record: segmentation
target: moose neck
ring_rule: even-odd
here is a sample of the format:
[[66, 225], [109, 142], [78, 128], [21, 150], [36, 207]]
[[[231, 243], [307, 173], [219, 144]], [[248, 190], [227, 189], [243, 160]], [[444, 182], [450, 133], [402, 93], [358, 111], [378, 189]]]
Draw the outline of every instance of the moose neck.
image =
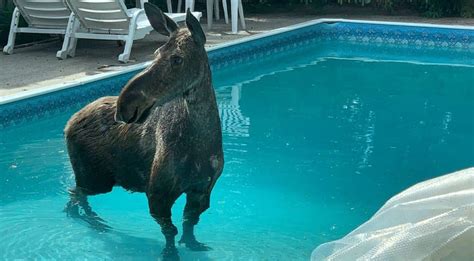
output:
[[215, 94], [211, 82], [211, 74], [209, 69], [203, 73], [205, 73], [203, 78], [188, 94], [184, 96], [184, 101], [188, 115], [188, 119], [195, 132], [208, 137], [208, 139], [215, 139], [221, 136], [221, 129], [218, 109]]
[[190, 111], [189, 112], [194, 114], [200, 112], [205, 113], [209, 113], [209, 110], [217, 109], [215, 96], [211, 81], [211, 72], [208, 66], [202, 71], [203, 75], [201, 80], [194, 86], [183, 94], [184, 101], [185, 100]]

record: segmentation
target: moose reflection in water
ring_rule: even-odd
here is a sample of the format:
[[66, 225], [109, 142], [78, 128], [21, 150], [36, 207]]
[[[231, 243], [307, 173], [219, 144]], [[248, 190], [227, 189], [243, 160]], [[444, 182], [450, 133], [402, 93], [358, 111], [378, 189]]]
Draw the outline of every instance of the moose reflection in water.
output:
[[146, 193], [148, 200], [150, 213], [160, 226], [166, 239], [166, 245], [163, 251], [164, 259], [179, 259], [175, 243], [175, 237], [178, 232], [171, 219], [171, 207], [181, 194], [186, 193], [187, 198], [183, 219], [183, 233], [179, 242], [192, 250], [209, 250], [207, 246], [197, 241], [194, 235], [194, 226], [198, 223], [200, 215], [209, 208], [210, 194], [223, 169], [223, 159], [221, 125], [214, 91], [211, 82], [211, 74], [207, 56], [204, 46], [206, 39], [198, 20], [188, 10], [186, 18], [186, 28], [181, 28], [154, 5], [145, 3], [145, 11], [153, 28], [160, 33], [170, 37], [167, 43], [157, 50], [155, 59], [151, 65], [128, 82], [118, 97], [103, 97], [91, 103], [72, 116], [65, 129], [68, 151], [75, 175], [76, 187], [71, 190], [71, 197], [66, 209], [69, 215], [80, 218], [96, 226], [105, 225], [96, 213], [92, 211], [87, 201], [87, 196], [110, 192], [114, 186], [121, 186], [127, 190]]

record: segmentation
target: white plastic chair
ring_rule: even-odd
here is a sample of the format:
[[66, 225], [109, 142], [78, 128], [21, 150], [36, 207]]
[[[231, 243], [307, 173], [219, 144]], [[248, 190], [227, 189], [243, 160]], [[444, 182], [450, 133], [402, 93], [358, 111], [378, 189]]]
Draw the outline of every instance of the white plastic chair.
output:
[[[15, 8], [12, 17], [9, 35], [7, 44], [3, 49], [4, 54], [12, 54], [17, 33], [28, 33], [51, 34], [65, 34], [70, 14], [71, 13], [62, 0], [14, 0]], [[28, 25], [27, 27], [19, 27], [19, 21], [20, 15], [25, 19]]]
[[[238, 19], [240, 15], [240, 20], [242, 29], [246, 29], [243, 7], [241, 0], [230, 0], [231, 4], [231, 15], [232, 33], [238, 33]], [[214, 14], [217, 20], [219, 17], [219, 0], [206, 0], [207, 16], [208, 29], [212, 29], [213, 11], [214, 7]], [[222, 0], [225, 21], [228, 25], [228, 21], [227, 0]], [[194, 12], [194, 0], [186, 0], [186, 9], [189, 8]], [[170, 3], [171, 3], [171, 0], [166, 0]]]
[[[231, 4], [231, 15], [232, 33], [236, 34], [237, 32], [238, 34], [238, 20], [240, 16], [240, 20], [242, 28], [244, 31], [246, 28], [242, 0], [230, 0]], [[208, 2], [214, 2], [219, 0], [207, 0], [208, 18], [208, 28], [210, 29], [212, 26], [212, 15], [210, 20], [209, 18], [209, 14], [212, 14], [212, 10], [213, 4]], [[228, 23], [227, 6], [227, 0], [222, 0], [223, 7], [224, 11], [225, 22]]]
[[[145, 14], [144, 9], [140, 8], [135, 8], [127, 9], [122, 0], [66, 0], [69, 7], [73, 12], [70, 17], [63, 44], [62, 49], [56, 53], [57, 58], [64, 59], [68, 56], [73, 57], [75, 54], [77, 39], [117, 40], [125, 41], [124, 52], [118, 56], [118, 60], [124, 63], [128, 62], [134, 40], [142, 39], [153, 30]], [[185, 21], [186, 13], [179, 13], [177, 14], [166, 14], [176, 22]], [[200, 12], [193, 13], [198, 19], [202, 16]], [[146, 0], [141, 0], [138, 4], [142, 7]]]

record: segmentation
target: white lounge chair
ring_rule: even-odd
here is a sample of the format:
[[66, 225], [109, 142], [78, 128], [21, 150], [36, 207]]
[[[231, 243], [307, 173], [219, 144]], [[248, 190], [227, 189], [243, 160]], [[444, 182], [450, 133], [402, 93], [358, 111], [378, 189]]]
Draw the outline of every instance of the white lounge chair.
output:
[[[16, 35], [18, 33], [29, 33], [52, 34], [65, 34], [68, 21], [71, 12], [66, 6], [63, 0], [14, 0], [15, 8], [12, 17], [9, 35], [7, 44], [3, 49], [4, 54], [12, 54], [13, 52]], [[20, 15], [25, 19], [28, 25], [27, 27], [19, 27], [19, 21]]]
[[[126, 63], [129, 59], [133, 42], [135, 40], [143, 38], [153, 30], [144, 12], [143, 5], [146, 0], [141, 0], [140, 3], [141, 8], [137, 8], [127, 9], [122, 0], [66, 0], [67, 4], [72, 11], [61, 50], [57, 52], [57, 58], [64, 59], [68, 56], [74, 57], [75, 53], [77, 39], [119, 40], [125, 41], [124, 52], [118, 56], [118, 61]], [[177, 14], [166, 14], [176, 22], [185, 21], [186, 13], [179, 13]], [[192, 13], [200, 20], [201, 15], [200, 11]]]

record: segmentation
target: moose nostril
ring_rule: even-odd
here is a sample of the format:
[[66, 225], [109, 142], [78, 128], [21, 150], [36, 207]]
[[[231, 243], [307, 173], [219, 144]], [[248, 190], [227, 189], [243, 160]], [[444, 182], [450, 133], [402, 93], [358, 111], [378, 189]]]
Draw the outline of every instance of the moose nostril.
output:
[[139, 108], [137, 107], [134, 108], [133, 114], [127, 113], [127, 108], [117, 107], [114, 117], [114, 120], [117, 122], [130, 123], [134, 122], [137, 118], [138, 116]]
[[136, 121], [138, 118], [139, 110], [138, 106], [137, 108], [136, 106], [133, 114], [131, 118], [126, 121], [127, 123], [131, 123]]

